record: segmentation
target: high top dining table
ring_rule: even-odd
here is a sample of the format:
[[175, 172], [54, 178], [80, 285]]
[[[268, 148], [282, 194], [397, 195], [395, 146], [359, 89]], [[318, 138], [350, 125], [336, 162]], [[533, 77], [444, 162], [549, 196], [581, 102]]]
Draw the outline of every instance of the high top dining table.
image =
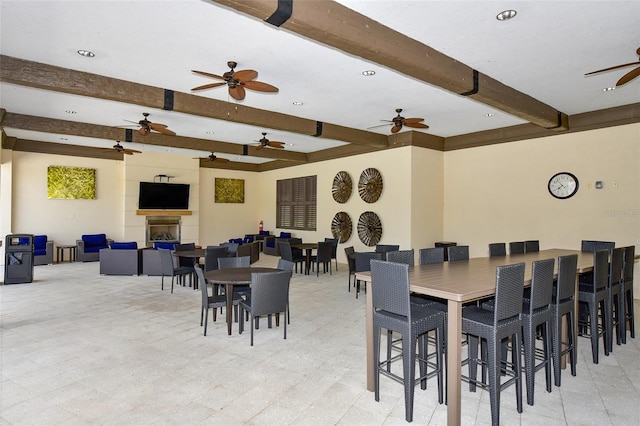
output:
[[[232, 315], [233, 301], [233, 287], [236, 285], [247, 285], [251, 284], [251, 273], [258, 273], [277, 272], [281, 270], [275, 268], [261, 267], [241, 267], [239, 268], [229, 268], [213, 270], [204, 272], [204, 276], [207, 281], [213, 284], [225, 285], [226, 305], [226, 318], [228, 330], [228, 335], [232, 335], [232, 325], [233, 319]], [[204, 282], [202, 285], [206, 285]]]
[[[593, 254], [574, 250], [551, 249], [530, 253], [497, 257], [472, 258], [467, 261], [447, 262], [429, 265], [418, 265], [409, 268], [410, 291], [447, 300], [448, 309], [447, 364], [447, 425], [461, 425], [461, 372], [462, 304], [493, 295], [495, 291], [496, 267], [525, 261], [525, 287], [531, 284], [531, 265], [533, 261], [552, 258], [556, 259], [554, 274], [557, 274], [557, 257], [567, 255], [578, 254], [577, 274], [593, 271]], [[373, 339], [372, 298], [370, 289], [366, 297], [367, 385], [368, 391], [374, 391], [374, 379], [375, 373]], [[371, 278], [370, 271], [356, 273], [356, 278], [367, 282], [371, 290]], [[577, 337], [577, 320], [573, 334]]]
[[305, 275], [309, 275], [309, 273], [311, 266], [312, 251], [318, 248], [318, 243], [316, 242], [314, 243], [300, 243], [292, 244], [290, 248], [295, 248], [305, 250]]

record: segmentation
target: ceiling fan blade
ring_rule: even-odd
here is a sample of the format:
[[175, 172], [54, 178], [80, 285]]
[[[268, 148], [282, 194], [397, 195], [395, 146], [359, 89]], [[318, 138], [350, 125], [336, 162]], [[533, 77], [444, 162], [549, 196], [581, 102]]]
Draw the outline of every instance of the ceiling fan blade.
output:
[[621, 86], [636, 78], [636, 77], [640, 76], [640, 67], [638, 67], [624, 75], [616, 84], [616, 86]]
[[230, 161], [231, 160], [225, 159], [227, 158], [216, 157], [216, 159], [214, 161], [222, 163], [226, 163]]
[[424, 121], [424, 118], [407, 118], [405, 119], [404, 120], [404, 124], [415, 123], [421, 122]]
[[119, 152], [123, 152], [121, 153], [128, 155], [133, 155], [133, 152], [127, 149], [125, 149]]
[[232, 88], [231, 86], [229, 89], [229, 93], [234, 99], [239, 100], [243, 100], [245, 97], [246, 92], [242, 86], [238, 85], [238, 86]]
[[192, 72], [197, 74], [213, 78], [224, 80], [224, 77], [214, 74], [206, 72], [194, 70], [192, 70]]
[[218, 87], [227, 84], [226, 82], [217, 82], [219, 83], [215, 83], [207, 84], [203, 85], [192, 88], [191, 90], [202, 90]]
[[[369, 127], [366, 128], [368, 129], [372, 129], [380, 127], [386, 127], [389, 125], [387, 124], [382, 124], [378, 125]], [[385, 121], [387, 120], [382, 120]]]
[[284, 148], [284, 144], [285, 143], [281, 142], [270, 141], [269, 143], [268, 141], [268, 146], [274, 148], [282, 149]]
[[402, 126], [399, 126], [395, 125], [391, 128], [391, 132], [394, 133], [396, 133], [401, 130]]
[[254, 79], [258, 76], [258, 72], [254, 70], [239, 70], [241, 71], [236, 71], [233, 75], [233, 79], [239, 80], [243, 82], [247, 82]]
[[166, 125], [158, 123], [150, 123], [152, 122], [148, 123], [148, 124], [150, 128], [158, 132], [169, 135], [174, 136], [176, 135], [176, 133], [168, 129]]
[[406, 120], [404, 124], [408, 127], [417, 128], [425, 128], [423, 129], [429, 128], [429, 126], [423, 123], [407, 123]]
[[138, 132], [141, 136], [145, 136], [149, 134], [150, 132], [149, 128], [141, 127], [138, 131]]
[[588, 75], [590, 75], [602, 72], [612, 70], [621, 68], [638, 64], [640, 64], [640, 61], [636, 61], [631, 63], [619, 65], [591, 72], [585, 74], [585, 76]]
[[245, 88], [257, 91], [268, 92], [278, 92], [279, 90], [278, 88], [269, 84], [257, 81], [246, 81], [244, 84]]
[[126, 148], [121, 151], [125, 153], [126, 154], [131, 155], [135, 153], [142, 153], [141, 151], [132, 149], [126, 149]]

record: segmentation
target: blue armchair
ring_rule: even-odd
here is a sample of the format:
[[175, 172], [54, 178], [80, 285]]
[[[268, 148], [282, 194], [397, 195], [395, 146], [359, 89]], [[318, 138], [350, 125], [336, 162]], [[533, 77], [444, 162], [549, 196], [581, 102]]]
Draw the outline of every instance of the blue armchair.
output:
[[100, 250], [104, 248], [108, 248], [112, 240], [107, 238], [105, 234], [87, 234], [81, 236], [81, 239], [76, 241], [77, 251], [76, 253], [78, 261], [86, 262], [89, 261], [100, 261]]
[[49, 241], [47, 235], [34, 235], [33, 243], [34, 245], [34, 249], [33, 264], [36, 265], [53, 264], [53, 250], [54, 242], [53, 240]]

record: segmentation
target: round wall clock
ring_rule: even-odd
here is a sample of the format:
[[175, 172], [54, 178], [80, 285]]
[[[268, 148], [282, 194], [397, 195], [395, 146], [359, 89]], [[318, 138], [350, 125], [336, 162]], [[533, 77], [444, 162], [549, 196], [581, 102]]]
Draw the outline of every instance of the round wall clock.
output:
[[357, 227], [360, 240], [368, 247], [375, 246], [380, 241], [382, 234], [382, 226], [378, 215], [370, 211], [368, 211], [361, 214], [359, 218]]
[[334, 200], [340, 203], [344, 203], [350, 198], [352, 191], [352, 180], [349, 174], [345, 171], [339, 171], [334, 178], [332, 186], [332, 193]]
[[548, 183], [548, 189], [551, 195], [559, 199], [566, 199], [572, 197], [578, 191], [579, 185], [578, 178], [574, 174], [567, 172], [559, 172], [551, 177]]
[[383, 188], [383, 181], [380, 172], [374, 168], [367, 168], [361, 173], [358, 185], [358, 191], [361, 198], [368, 203], [375, 203], [379, 198]]
[[352, 232], [352, 221], [348, 213], [344, 212], [337, 212], [332, 221], [331, 228], [332, 233], [334, 238], [338, 239], [339, 243], [343, 243], [349, 240]]

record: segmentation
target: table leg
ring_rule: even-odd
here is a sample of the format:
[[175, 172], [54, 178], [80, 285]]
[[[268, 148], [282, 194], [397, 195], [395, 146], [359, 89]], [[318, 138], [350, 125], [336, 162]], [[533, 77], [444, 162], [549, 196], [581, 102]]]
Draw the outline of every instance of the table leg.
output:
[[461, 425], [461, 350], [462, 328], [462, 303], [452, 300], [448, 300], [447, 337], [447, 425]]
[[306, 249], [306, 253], [305, 270], [305, 275], [309, 275], [311, 265], [312, 249]]
[[233, 284], [225, 284], [226, 306], [226, 318], [228, 331], [228, 335], [232, 335], [232, 328], [233, 318], [232, 314], [233, 304]]
[[369, 291], [366, 292], [366, 360], [367, 382], [367, 390], [373, 392], [375, 391], [375, 369], [374, 356], [373, 333], [373, 318], [372, 313], [373, 307], [371, 285], [369, 281]]

